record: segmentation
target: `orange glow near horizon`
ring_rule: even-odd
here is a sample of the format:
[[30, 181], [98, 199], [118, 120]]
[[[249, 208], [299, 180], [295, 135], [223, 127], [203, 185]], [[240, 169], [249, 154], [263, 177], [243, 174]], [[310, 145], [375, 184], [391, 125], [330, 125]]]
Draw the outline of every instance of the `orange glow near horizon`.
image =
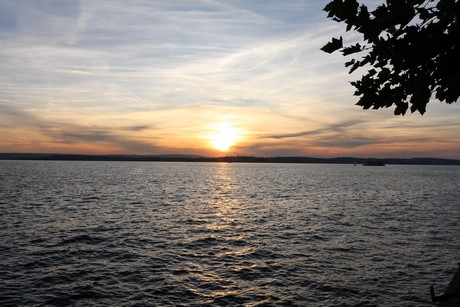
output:
[[242, 139], [241, 133], [241, 129], [234, 127], [231, 123], [227, 122], [220, 122], [212, 125], [210, 129], [211, 130], [209, 134], [204, 137], [208, 139], [210, 147], [217, 150], [222, 152], [226, 152], [239, 141]]

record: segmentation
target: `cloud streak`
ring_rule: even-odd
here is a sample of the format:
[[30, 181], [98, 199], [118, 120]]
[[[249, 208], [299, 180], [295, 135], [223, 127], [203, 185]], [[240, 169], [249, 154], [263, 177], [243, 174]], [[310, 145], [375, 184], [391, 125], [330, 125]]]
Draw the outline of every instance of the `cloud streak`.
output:
[[353, 89], [348, 82], [360, 76], [348, 76], [341, 55], [328, 55], [318, 50], [330, 37], [342, 32], [340, 25], [326, 20], [322, 1], [231, 0], [163, 1], [156, 0], [128, 2], [119, 0], [81, 1], [59, 1], [24, 0], [2, 2], [0, 21], [0, 66], [2, 73], [0, 80], [0, 150], [52, 150], [142, 153], [149, 152], [178, 152], [217, 155], [201, 140], [208, 126], [230, 116], [235, 125], [245, 131], [245, 139], [233, 148], [242, 154], [341, 155], [360, 150], [379, 154], [394, 150], [398, 154], [405, 152], [435, 152], [439, 156], [454, 157], [460, 147], [460, 137], [454, 132], [460, 111], [456, 105], [446, 107], [431, 103], [425, 117], [406, 116], [403, 120], [393, 118], [391, 110], [363, 111], [354, 105]]
[[280, 139], [298, 137], [314, 135], [318, 135], [320, 134], [333, 132], [334, 133], [339, 133], [343, 132], [346, 128], [360, 124], [364, 122], [363, 120], [349, 120], [347, 121], [334, 124], [333, 124], [323, 128], [314, 130], [298, 132], [285, 134], [271, 135], [265, 137], [269, 138]]
[[[162, 149], [153, 143], [153, 138], [149, 138], [149, 141], [142, 141], [142, 139], [131, 134], [133, 132], [138, 133], [152, 128], [146, 125], [126, 126], [120, 126], [115, 129], [104, 126], [86, 126], [75, 123], [56, 122], [38, 117], [28, 112], [0, 104], [0, 110], [3, 115], [3, 118], [9, 120], [4, 124], [0, 126], [0, 130], [5, 129], [10, 127], [11, 123], [20, 123], [18, 130], [22, 130], [25, 134], [33, 131], [34, 134], [39, 135], [42, 143], [51, 143], [58, 147], [65, 145], [70, 148], [75, 144], [85, 144], [90, 152], [92, 147], [96, 149], [101, 145], [107, 145], [121, 152], [136, 152], [151, 153]], [[0, 149], [5, 149], [19, 145], [24, 146], [37, 145], [33, 142], [17, 143], [17, 139], [13, 138], [9, 142], [4, 139], [0, 147]], [[29, 148], [30, 152], [34, 148]], [[50, 149], [54, 148], [51, 145]]]

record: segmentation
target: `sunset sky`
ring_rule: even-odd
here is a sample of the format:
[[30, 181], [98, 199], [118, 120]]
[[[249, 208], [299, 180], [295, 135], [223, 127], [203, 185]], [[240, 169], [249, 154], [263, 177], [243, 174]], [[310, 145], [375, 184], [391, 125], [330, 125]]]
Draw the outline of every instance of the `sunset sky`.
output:
[[348, 83], [360, 77], [359, 71], [349, 76], [344, 64], [347, 59], [338, 54], [329, 55], [319, 50], [331, 37], [343, 34], [344, 26], [327, 19], [322, 9], [328, 1], [300, 0], [141, 0], [137, 1], [113, 0], [0, 0], [0, 152], [134, 154], [195, 154], [209, 156], [233, 155], [334, 157], [339, 156], [378, 157], [439, 157], [460, 159], [460, 106], [431, 101], [424, 116], [417, 113], [395, 117], [392, 110], [363, 110], [355, 104], [354, 88]]

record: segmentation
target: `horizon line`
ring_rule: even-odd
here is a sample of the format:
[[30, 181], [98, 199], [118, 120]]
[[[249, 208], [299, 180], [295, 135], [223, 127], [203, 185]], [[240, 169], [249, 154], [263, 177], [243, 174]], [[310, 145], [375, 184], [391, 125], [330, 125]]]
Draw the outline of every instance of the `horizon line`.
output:
[[[236, 162], [245, 160], [264, 160], [265, 162], [269, 162], [275, 160], [289, 159], [293, 160], [298, 159], [325, 160], [325, 161], [338, 160], [357, 160], [356, 162], [364, 160], [388, 160], [399, 161], [422, 160], [454, 161], [460, 163], [460, 159], [431, 157], [418, 157], [402, 158], [388, 157], [384, 158], [374, 157], [359, 157], [347, 156], [325, 157], [301, 156], [264, 156], [242, 155], [207, 156], [188, 154], [181, 154], [177, 153], [173, 154], [131, 154], [127, 153], [119, 154], [99, 154], [77, 153], [41, 153], [37, 152], [33, 153], [25, 152], [0, 152], [0, 159], [4, 160], [13, 159], [25, 158], [28, 156], [31, 158], [35, 157], [42, 160], [46, 159], [53, 160], [53, 156], [58, 160], [59, 157], [64, 158], [78, 157], [97, 158], [124, 157], [128, 159], [130, 158], [149, 159], [147, 158], [173, 160], [179, 161], [181, 160], [186, 161], [213, 160], [232, 159], [232, 162]], [[110, 160], [114, 162], [118, 160]]]

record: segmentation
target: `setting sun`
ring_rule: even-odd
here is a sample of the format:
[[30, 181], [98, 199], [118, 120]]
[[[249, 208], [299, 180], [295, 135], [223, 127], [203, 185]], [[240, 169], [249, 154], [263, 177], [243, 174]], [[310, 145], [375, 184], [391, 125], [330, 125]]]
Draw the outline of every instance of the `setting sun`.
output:
[[210, 134], [206, 137], [209, 141], [211, 147], [220, 151], [224, 152], [228, 151], [231, 147], [235, 145], [237, 141], [241, 139], [241, 129], [233, 127], [231, 123], [225, 122], [220, 122], [222, 123], [217, 123], [211, 126]]

